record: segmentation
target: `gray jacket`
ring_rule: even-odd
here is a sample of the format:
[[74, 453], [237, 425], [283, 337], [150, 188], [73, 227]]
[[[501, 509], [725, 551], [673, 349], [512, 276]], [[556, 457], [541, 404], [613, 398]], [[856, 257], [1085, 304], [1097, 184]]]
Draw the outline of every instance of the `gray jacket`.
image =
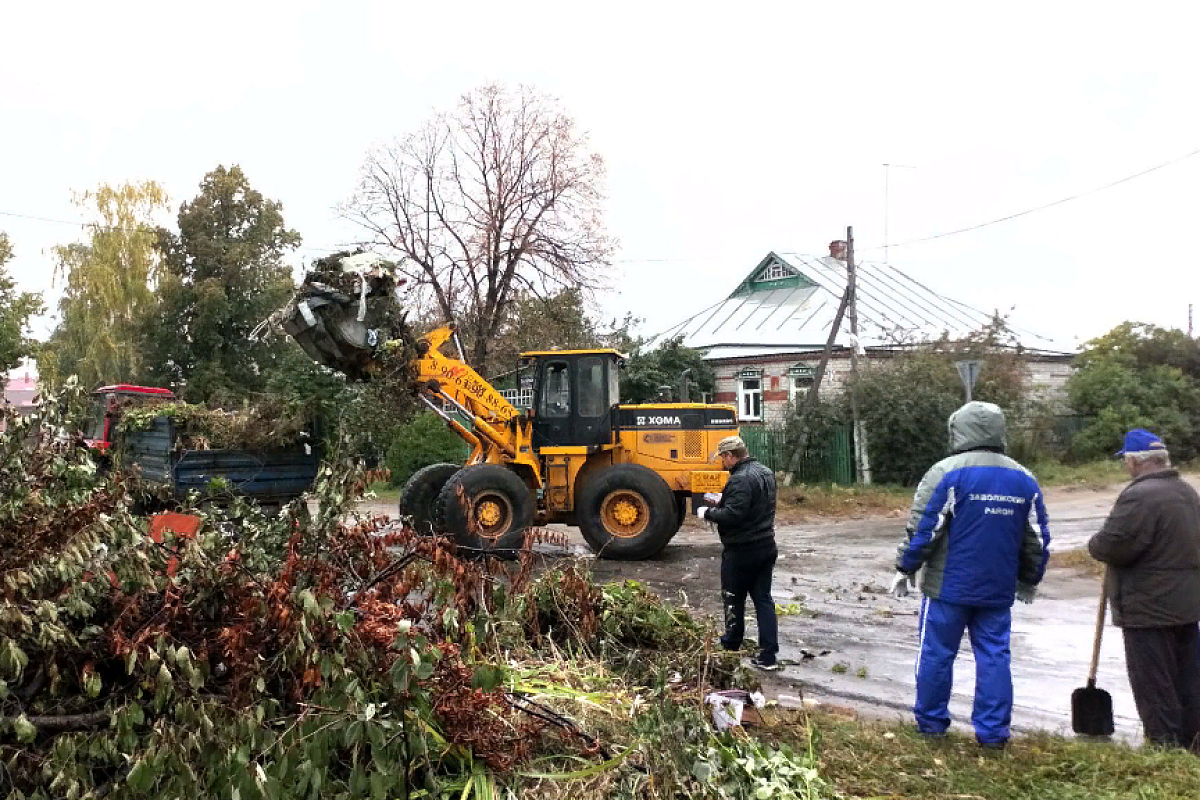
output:
[[1102, 528], [1088, 543], [1089, 554], [1110, 567], [1108, 589], [1114, 626], [1131, 628], [1164, 627], [1200, 621], [1200, 495], [1173, 470], [1165, 470], [1138, 477], [1122, 491]]

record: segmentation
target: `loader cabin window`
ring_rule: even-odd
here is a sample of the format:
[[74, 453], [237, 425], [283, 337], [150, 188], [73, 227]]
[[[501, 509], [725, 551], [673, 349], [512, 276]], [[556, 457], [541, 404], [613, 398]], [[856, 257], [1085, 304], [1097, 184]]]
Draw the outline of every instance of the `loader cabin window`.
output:
[[603, 416], [607, 409], [607, 404], [604, 360], [598, 357], [583, 357], [579, 363], [579, 412], [581, 417], [594, 418]]
[[544, 375], [544, 384], [541, 407], [538, 412], [542, 417], [555, 418], [564, 418], [570, 416], [570, 372], [566, 362], [553, 362], [546, 365]]

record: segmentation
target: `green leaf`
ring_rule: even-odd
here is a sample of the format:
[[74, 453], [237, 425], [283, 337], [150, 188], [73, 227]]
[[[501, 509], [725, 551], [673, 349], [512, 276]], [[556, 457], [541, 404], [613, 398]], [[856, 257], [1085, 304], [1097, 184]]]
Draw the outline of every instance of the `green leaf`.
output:
[[23, 743], [31, 743], [36, 737], [37, 733], [37, 729], [28, 719], [26, 715], [22, 713], [13, 723], [13, 728], [19, 741]]
[[315, 615], [319, 615], [321, 610], [317, 598], [310, 590], [306, 589], [301, 591], [299, 595], [303, 610], [308, 614]]
[[149, 762], [145, 759], [139, 759], [132, 766], [126, 778], [126, 782], [134, 794], [145, 794], [153, 785], [155, 778], [153, 771]]
[[506, 672], [503, 667], [485, 664], [477, 667], [472, 675], [471, 687], [487, 692], [493, 691], [496, 687], [505, 682]]

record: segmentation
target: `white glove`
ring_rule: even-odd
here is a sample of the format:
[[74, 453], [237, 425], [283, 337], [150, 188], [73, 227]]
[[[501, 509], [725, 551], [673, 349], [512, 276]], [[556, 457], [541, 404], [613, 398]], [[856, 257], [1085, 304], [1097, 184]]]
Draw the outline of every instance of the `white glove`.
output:
[[1016, 599], [1026, 604], [1031, 604], [1034, 600], [1037, 589], [1038, 587], [1021, 582], [1018, 582], [1016, 588]]
[[908, 575], [901, 572], [897, 572], [890, 589], [890, 593], [896, 597], [906, 597], [909, 593], [910, 588], [915, 588], [916, 583], [914, 575]]
[[699, 519], [704, 520], [708, 511], [711, 510], [705, 506], [699, 506], [696, 511], [696, 515]]

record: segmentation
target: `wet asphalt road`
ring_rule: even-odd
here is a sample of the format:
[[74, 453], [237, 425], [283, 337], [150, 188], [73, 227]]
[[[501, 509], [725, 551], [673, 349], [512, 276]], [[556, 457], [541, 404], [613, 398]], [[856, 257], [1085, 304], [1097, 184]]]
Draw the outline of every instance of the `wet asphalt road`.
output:
[[[779, 554], [773, 589], [776, 602], [794, 611], [779, 619], [783, 670], [768, 677], [769, 693], [813, 698], [873, 715], [911, 720], [920, 595], [899, 599], [886, 594], [904, 519], [899, 516], [777, 526]], [[1038, 729], [1070, 734], [1070, 692], [1085, 684], [1099, 593], [1099, 578], [1078, 569], [1063, 567], [1050, 569], [1032, 605], [1017, 604], [1013, 611], [1014, 732]], [[640, 562], [593, 561], [598, 580], [638, 579], [665, 598], [716, 617], [720, 612], [719, 575], [720, 546], [715, 533], [691, 519], [658, 560]], [[1053, 553], [1081, 548], [1104, 520], [1120, 486], [1105, 491], [1063, 490], [1047, 492]], [[1112, 693], [1118, 736], [1132, 742], [1140, 741], [1140, 729], [1126, 676], [1120, 631], [1106, 624], [1097, 684]], [[974, 663], [966, 635], [956, 663], [951, 709], [955, 727], [967, 731], [974, 688]], [[577, 531], [565, 528], [576, 554], [587, 552]], [[754, 635], [752, 606], [747, 608], [748, 637]]]

